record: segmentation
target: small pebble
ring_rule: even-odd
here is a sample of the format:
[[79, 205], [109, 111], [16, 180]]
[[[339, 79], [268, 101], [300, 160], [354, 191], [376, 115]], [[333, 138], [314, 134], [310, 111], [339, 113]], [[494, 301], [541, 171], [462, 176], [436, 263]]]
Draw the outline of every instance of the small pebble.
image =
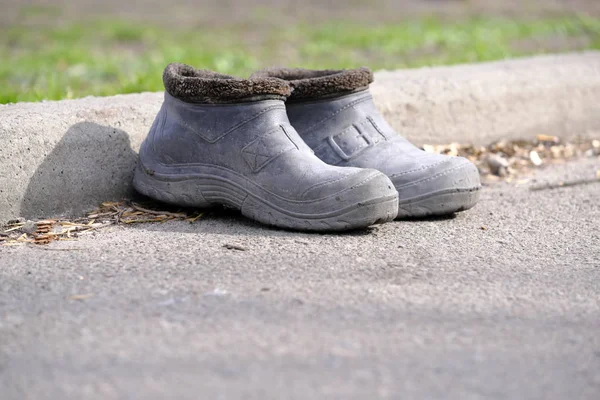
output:
[[19, 229], [23, 232], [29, 234], [33, 234], [37, 229], [37, 224], [34, 222], [30, 220], [29, 220], [25, 222], [25, 224]]
[[508, 171], [509, 163], [507, 159], [498, 154], [490, 154], [487, 158], [487, 162], [491, 173], [498, 176], [505, 176]]

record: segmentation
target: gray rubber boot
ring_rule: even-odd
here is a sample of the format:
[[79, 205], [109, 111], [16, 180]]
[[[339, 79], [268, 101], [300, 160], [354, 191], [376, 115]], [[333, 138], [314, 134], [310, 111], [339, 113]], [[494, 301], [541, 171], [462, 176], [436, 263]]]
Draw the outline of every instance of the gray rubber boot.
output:
[[289, 119], [302, 138], [314, 151], [319, 158], [331, 165], [367, 168], [375, 168], [389, 176], [399, 193], [399, 218], [448, 214], [472, 208], [479, 198], [480, 181], [477, 167], [466, 158], [427, 153], [413, 145], [394, 131], [377, 110], [368, 88], [373, 79], [373, 73], [367, 68], [348, 70], [322, 71], [298, 69], [273, 68], [256, 72], [252, 77], [274, 77], [290, 82], [294, 90], [286, 104]]
[[193, 207], [209, 207], [215, 205], [225, 205], [240, 210], [243, 215], [266, 224], [287, 228], [318, 231], [354, 229], [393, 220], [397, 213], [397, 193], [392, 183], [384, 174], [372, 169], [344, 168], [328, 165], [316, 157], [290, 124], [286, 113], [284, 100], [292, 91], [288, 83], [272, 78], [240, 79], [179, 64], [171, 64], [165, 70], [163, 77], [166, 91], [164, 103], [140, 149], [138, 165], [134, 177], [134, 186], [141, 193], [164, 202]]

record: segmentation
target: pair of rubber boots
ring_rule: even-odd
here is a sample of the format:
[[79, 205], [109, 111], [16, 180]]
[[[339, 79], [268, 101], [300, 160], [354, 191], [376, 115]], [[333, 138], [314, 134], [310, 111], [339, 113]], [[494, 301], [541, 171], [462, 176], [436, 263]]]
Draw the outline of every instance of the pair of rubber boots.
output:
[[471, 208], [477, 202], [480, 183], [476, 166], [464, 158], [427, 153], [414, 146], [395, 132], [378, 112], [368, 89], [374, 77], [369, 69], [322, 71], [298, 69], [268, 69], [257, 72], [248, 79], [241, 79], [180, 64], [171, 64], [164, 70], [165, 100], [140, 150], [133, 184], [139, 192], [160, 201], [190, 207], [228, 206], [239, 210], [247, 217], [268, 225], [306, 231], [329, 231], [361, 228], [399, 218], [447, 214]]

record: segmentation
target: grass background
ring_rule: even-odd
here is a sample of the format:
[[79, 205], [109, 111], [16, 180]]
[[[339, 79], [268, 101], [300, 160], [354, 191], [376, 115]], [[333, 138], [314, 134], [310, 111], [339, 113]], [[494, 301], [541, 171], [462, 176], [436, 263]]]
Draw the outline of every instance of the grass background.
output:
[[162, 90], [161, 73], [166, 64], [176, 61], [229, 74], [247, 77], [254, 69], [275, 65], [300, 66], [310, 68], [348, 68], [365, 65], [375, 69], [390, 69], [494, 60], [525, 55], [585, 49], [600, 49], [600, 19], [588, 16], [556, 16], [529, 20], [501, 17], [469, 17], [456, 20], [427, 17], [420, 17], [398, 22], [374, 24], [357, 21], [331, 20], [310, 24], [305, 22], [289, 24], [272, 29], [255, 29], [274, 16], [259, 10], [252, 16], [252, 23], [210, 29], [170, 28], [153, 24], [103, 18], [77, 22], [69, 21], [58, 24], [27, 24], [28, 20], [51, 18], [59, 9], [39, 7], [23, 8], [22, 23], [3, 28], [0, 37], [0, 103], [61, 99], [85, 96]]

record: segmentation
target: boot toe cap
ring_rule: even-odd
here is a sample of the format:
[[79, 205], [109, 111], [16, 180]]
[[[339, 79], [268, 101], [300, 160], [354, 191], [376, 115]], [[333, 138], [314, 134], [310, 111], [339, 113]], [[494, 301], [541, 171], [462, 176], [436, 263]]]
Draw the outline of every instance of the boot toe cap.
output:
[[320, 183], [306, 190], [302, 196], [303, 200], [330, 210], [335, 209], [340, 210], [363, 209], [361, 218], [377, 220], [381, 222], [392, 220], [397, 216], [398, 194], [392, 182], [385, 174], [373, 169], [343, 168], [348, 173], [342, 178]]
[[476, 191], [481, 187], [478, 169], [474, 164], [465, 158], [442, 155], [433, 155], [424, 160], [423, 165], [415, 169], [390, 176], [399, 194], [400, 201], [410, 199], [424, 197], [437, 194], [470, 191]]
[[308, 201], [325, 199], [323, 198], [335, 197], [337, 201], [354, 203], [371, 199], [396, 195], [396, 191], [393, 183], [385, 174], [373, 169], [351, 168], [346, 167], [342, 169], [347, 172], [343, 177], [327, 181], [322, 182], [311, 187], [304, 191], [302, 198]]

